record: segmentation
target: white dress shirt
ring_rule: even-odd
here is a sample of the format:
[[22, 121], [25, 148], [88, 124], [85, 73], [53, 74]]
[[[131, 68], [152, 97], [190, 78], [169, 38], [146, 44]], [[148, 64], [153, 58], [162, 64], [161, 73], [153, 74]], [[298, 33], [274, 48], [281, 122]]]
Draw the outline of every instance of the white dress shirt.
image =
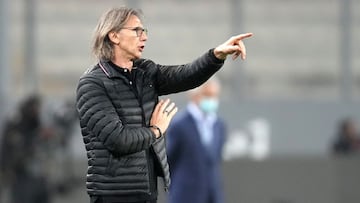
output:
[[213, 137], [213, 130], [214, 124], [217, 118], [217, 117], [216, 113], [205, 114], [195, 103], [192, 102], [187, 105], [187, 109], [194, 119], [195, 120], [198, 131], [199, 131], [201, 140], [204, 146], [207, 147], [211, 144]]

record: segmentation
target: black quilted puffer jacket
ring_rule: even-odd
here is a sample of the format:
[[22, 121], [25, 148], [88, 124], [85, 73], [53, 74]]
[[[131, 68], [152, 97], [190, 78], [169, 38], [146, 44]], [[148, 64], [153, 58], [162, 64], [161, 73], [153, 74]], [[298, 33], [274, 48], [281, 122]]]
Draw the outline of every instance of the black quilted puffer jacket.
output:
[[150, 153], [155, 154], [155, 168], [159, 168], [163, 177], [165, 187], [169, 187], [170, 182], [164, 137], [157, 139], [148, 126], [155, 106], [159, 96], [187, 90], [199, 86], [220, 69], [224, 61], [216, 59], [212, 49], [188, 65], [166, 66], [155, 64], [152, 60], [140, 59], [135, 61], [133, 69], [135, 73], [134, 81], [131, 81], [107, 62], [102, 61], [86, 72], [80, 79], [77, 90], [77, 109], [79, 114], [81, 130], [87, 153], [88, 163], [87, 180], [86, 187], [89, 195], [101, 196], [108, 195], [114, 196], [131, 195], [145, 196], [150, 195], [150, 186], [149, 182], [151, 174], [149, 170]]

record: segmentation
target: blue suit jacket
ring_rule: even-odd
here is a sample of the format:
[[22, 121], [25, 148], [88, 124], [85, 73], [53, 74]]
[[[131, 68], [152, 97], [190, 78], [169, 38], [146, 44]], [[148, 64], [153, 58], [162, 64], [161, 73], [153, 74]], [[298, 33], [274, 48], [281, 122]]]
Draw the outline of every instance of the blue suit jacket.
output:
[[226, 129], [223, 121], [219, 119], [215, 122], [213, 131], [214, 135], [211, 145], [211, 147], [206, 147], [202, 144], [200, 136], [194, 119], [187, 110], [179, 113], [174, 118], [168, 129], [166, 137], [167, 143], [167, 151], [169, 164], [170, 168], [171, 182], [169, 197], [168, 196], [169, 203], [206, 203], [210, 202], [210, 197], [213, 203], [223, 203], [223, 196], [221, 178], [221, 165], [222, 159], [221, 154], [224, 142], [225, 141]]

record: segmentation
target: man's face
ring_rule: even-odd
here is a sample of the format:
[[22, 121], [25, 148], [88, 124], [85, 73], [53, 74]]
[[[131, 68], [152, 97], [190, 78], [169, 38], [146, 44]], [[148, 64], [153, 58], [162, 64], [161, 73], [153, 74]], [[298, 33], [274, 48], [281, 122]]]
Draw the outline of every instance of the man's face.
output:
[[212, 82], [207, 82], [209, 83], [205, 83], [201, 90], [199, 99], [198, 103], [199, 107], [203, 112], [207, 114], [212, 113], [216, 113], [218, 109], [219, 103], [218, 99], [219, 95], [219, 86], [216, 84]]
[[[121, 57], [132, 60], [140, 58], [145, 47], [145, 43], [147, 40], [147, 36], [146, 32], [139, 32], [138, 32], [133, 29], [142, 29], [144, 28], [140, 20], [137, 16], [132, 15], [129, 19], [127, 23], [125, 24], [124, 29], [122, 29], [117, 33], [119, 38], [119, 44], [115, 45], [115, 49], [119, 49], [119, 53]], [[139, 33], [141, 33], [142, 34], [138, 36]]]

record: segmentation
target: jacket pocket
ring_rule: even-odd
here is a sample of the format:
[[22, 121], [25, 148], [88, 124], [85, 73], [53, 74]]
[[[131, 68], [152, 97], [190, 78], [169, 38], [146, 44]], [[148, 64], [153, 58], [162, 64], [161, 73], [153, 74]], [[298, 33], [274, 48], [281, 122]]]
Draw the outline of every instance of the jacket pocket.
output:
[[141, 151], [143, 152], [139, 152], [132, 154], [121, 156], [119, 157], [112, 154], [110, 154], [108, 162], [108, 165], [106, 169], [107, 174], [111, 176], [127, 175], [131, 174], [142, 173], [146, 173], [145, 169], [146, 163], [145, 151]]

